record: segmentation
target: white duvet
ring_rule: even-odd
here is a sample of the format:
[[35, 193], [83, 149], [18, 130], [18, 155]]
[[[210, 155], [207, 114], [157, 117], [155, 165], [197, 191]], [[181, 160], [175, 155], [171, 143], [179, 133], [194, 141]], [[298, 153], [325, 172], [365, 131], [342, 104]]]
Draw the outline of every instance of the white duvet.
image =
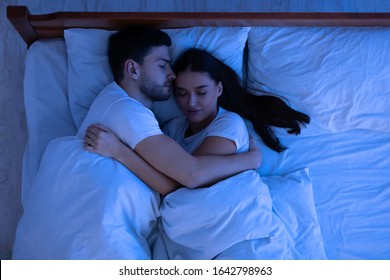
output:
[[[170, 194], [162, 201], [157, 193], [153, 191], [123, 166], [114, 160], [84, 151], [82, 139], [71, 136], [56, 139], [50, 142], [43, 156], [36, 180], [27, 194], [24, 206], [24, 213], [18, 225], [13, 254], [13, 259], [166, 259], [255, 259], [324, 258], [322, 239], [317, 223], [312, 195], [304, 189], [311, 190], [306, 169], [297, 172], [290, 177], [266, 178], [266, 185], [255, 171], [244, 172], [220, 182], [210, 187], [191, 190], [184, 188]], [[294, 216], [299, 213], [299, 205], [290, 204], [287, 199], [278, 204], [273, 204], [270, 193], [272, 186], [281, 189], [296, 188], [303, 200], [313, 207], [304, 211], [310, 218], [305, 222], [299, 217]], [[312, 228], [301, 243], [295, 241], [300, 232]], [[157, 225], [160, 216], [162, 230], [164, 239], [160, 236]], [[284, 224], [283, 219], [294, 223]], [[297, 192], [293, 200], [297, 202]]]
[[323, 247], [321, 234], [317, 221], [309, 176], [306, 169], [302, 169], [285, 176], [277, 176], [267, 177], [262, 180], [256, 171], [246, 171], [222, 181], [209, 188], [190, 189], [182, 188], [168, 195], [163, 201], [161, 208], [161, 218], [160, 227], [166, 243], [169, 259], [319, 259], [326, 259]]
[[54, 140], [50, 143], [44, 154], [36, 179], [26, 198], [24, 206], [24, 213], [18, 225], [13, 255], [14, 259], [148, 259], [152, 257], [149, 247], [145, 240], [151, 235], [159, 213], [158, 209], [160, 201], [159, 195], [150, 189], [134, 175], [116, 161], [83, 150], [83, 140], [76, 137], [63, 137]]
[[267, 186], [263, 184], [258, 173], [254, 171], [246, 171], [222, 181], [208, 188], [202, 188], [194, 189], [182, 188], [166, 196], [161, 207], [162, 216], [161, 221], [162, 229], [165, 233], [165, 239], [168, 245], [168, 251], [171, 259], [212, 259], [228, 248], [241, 241], [269, 237], [272, 223], [272, 200]]

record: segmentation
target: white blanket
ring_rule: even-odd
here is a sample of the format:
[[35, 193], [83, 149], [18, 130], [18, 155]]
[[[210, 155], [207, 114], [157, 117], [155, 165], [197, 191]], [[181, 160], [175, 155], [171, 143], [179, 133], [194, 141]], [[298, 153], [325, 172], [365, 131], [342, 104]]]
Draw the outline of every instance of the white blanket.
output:
[[43, 156], [38, 174], [32, 187], [27, 195], [24, 207], [24, 212], [18, 225], [13, 254], [13, 258], [18, 259], [148, 259], [152, 256], [147, 241], [156, 225], [156, 221], [159, 214], [160, 197], [124, 167], [116, 161], [83, 150], [83, 141], [76, 137], [63, 137], [51, 141]]
[[[182, 188], [166, 196], [162, 204], [159, 196], [128, 170], [113, 159], [107, 158], [85, 151], [82, 139], [72, 136], [53, 139], [44, 153], [36, 179], [26, 195], [24, 206], [24, 212], [18, 225], [13, 254], [13, 259], [163, 259], [167, 258], [176, 259], [314, 259], [324, 258], [322, 242], [313, 201], [311, 183], [304, 169], [286, 177], [265, 178], [263, 183], [256, 171], [247, 171], [222, 181], [208, 188], [190, 189]], [[157, 228], [158, 220], [164, 239], [164, 243]]]
[[254, 171], [246, 171], [222, 181], [210, 187], [194, 189], [182, 188], [165, 197], [161, 210], [162, 217], [161, 222], [168, 248], [169, 258], [174, 259], [212, 259], [231, 246], [242, 241], [268, 237], [271, 229], [272, 217], [272, 201], [267, 185], [262, 183], [259, 174]]
[[312, 195], [312, 186], [307, 169], [302, 169], [285, 176], [269, 176], [261, 180], [259, 174], [254, 171], [246, 171], [222, 181], [208, 188], [192, 189], [182, 188], [166, 196], [162, 203], [160, 228], [167, 246], [168, 254], [171, 259], [326, 259]]

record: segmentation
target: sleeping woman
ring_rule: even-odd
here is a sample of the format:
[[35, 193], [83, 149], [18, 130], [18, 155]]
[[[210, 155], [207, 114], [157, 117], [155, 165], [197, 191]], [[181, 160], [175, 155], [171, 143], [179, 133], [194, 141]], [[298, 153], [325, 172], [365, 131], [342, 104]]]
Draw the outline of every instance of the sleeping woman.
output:
[[[228, 66], [203, 49], [189, 49], [179, 57], [174, 66], [176, 77], [174, 88], [176, 101], [184, 116], [170, 121], [162, 130], [176, 141], [189, 153], [196, 155], [226, 155], [248, 151], [250, 139], [244, 119], [251, 121], [256, 131], [268, 147], [279, 152], [285, 149], [274, 134], [271, 126], [286, 128], [289, 133], [299, 134], [301, 125], [309, 123], [310, 117], [294, 110], [278, 97], [270, 95], [252, 95], [245, 90], [238, 75]], [[89, 151], [116, 159], [129, 169], [154, 190], [165, 196], [161, 209], [162, 217], [161, 227], [165, 242], [176, 252], [168, 252], [171, 258], [200, 259], [227, 258], [231, 259], [288, 258], [283, 251], [266, 255], [254, 247], [266, 244], [271, 236], [276, 234], [272, 217], [272, 204], [267, 187], [263, 184], [255, 171], [246, 171], [246, 175], [241, 174], [235, 175], [246, 177], [240, 179], [240, 192], [250, 193], [252, 198], [258, 194], [260, 198], [256, 202], [256, 207], [250, 206], [251, 210], [244, 213], [237, 213], [238, 218], [244, 215], [263, 222], [260, 230], [253, 231], [239, 219], [232, 219], [231, 223], [226, 229], [247, 227], [249, 232], [231, 233], [231, 240], [214, 249], [193, 247], [193, 240], [188, 243], [177, 234], [177, 229], [184, 226], [175, 218], [176, 227], [171, 225], [169, 214], [176, 196], [188, 198], [189, 204], [196, 195], [203, 197], [213, 197], [209, 194], [214, 191], [226, 193], [229, 204], [242, 203], [243, 198], [238, 195], [234, 198], [228, 184], [219, 184], [221, 189], [207, 188], [193, 189], [181, 188], [180, 184], [153, 168], [121, 141], [108, 129], [98, 124], [88, 128], [85, 137], [85, 148]], [[200, 243], [218, 243], [219, 236], [206, 235]], [[256, 181], [257, 185], [243, 183], [247, 180]], [[198, 231], [198, 239], [204, 230], [200, 227]], [[210, 209], [208, 216], [214, 211], [219, 209]], [[223, 208], [223, 200], [218, 207]], [[205, 242], [205, 238], [209, 238], [211, 242]], [[184, 217], [183, 222], [187, 221], [189, 217]], [[204, 220], [198, 223], [204, 226]], [[191, 229], [194, 234], [198, 229]], [[214, 205], [215, 200], [209, 203]], [[208, 207], [206, 202], [204, 208]], [[218, 211], [223, 213], [224, 209]]]

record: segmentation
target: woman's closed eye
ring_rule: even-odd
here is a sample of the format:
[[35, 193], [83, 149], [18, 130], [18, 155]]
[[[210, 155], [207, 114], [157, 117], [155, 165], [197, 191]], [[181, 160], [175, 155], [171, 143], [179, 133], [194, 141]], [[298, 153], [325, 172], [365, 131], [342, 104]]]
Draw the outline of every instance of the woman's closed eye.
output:
[[[181, 90], [176, 90], [176, 96], [181, 97], [183, 97], [187, 95], [187, 91]], [[207, 91], [200, 91], [195, 93], [198, 95], [203, 96], [207, 94]]]
[[176, 96], [181, 97], [185, 96], [187, 92], [184, 90], [176, 89], [175, 92]]

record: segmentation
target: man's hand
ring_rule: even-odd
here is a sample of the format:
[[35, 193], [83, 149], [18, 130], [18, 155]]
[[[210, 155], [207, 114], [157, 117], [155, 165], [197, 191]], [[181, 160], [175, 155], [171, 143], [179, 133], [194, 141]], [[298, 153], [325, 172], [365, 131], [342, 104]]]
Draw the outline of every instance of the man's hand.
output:
[[85, 143], [84, 146], [87, 151], [93, 152], [99, 154], [103, 156], [110, 157], [118, 160], [124, 148], [129, 149], [125, 144], [121, 142], [115, 134], [109, 129], [99, 124], [95, 124], [88, 127], [86, 134], [84, 138]]

